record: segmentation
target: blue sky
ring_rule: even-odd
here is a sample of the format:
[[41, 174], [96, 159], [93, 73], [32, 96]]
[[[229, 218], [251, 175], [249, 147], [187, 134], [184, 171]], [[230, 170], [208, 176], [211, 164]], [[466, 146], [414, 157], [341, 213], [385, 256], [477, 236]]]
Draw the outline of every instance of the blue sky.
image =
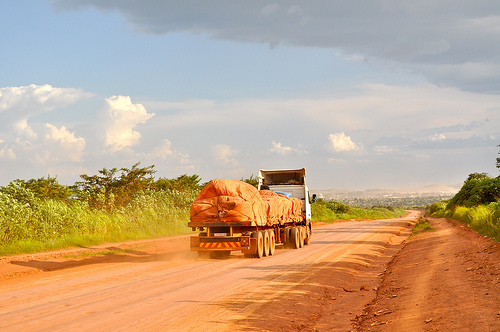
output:
[[199, 174], [205, 182], [213, 178], [246, 178], [262, 169], [307, 167], [309, 185], [316, 189], [342, 188], [348, 189], [421, 187], [432, 183], [458, 184], [474, 171], [499, 175], [495, 165], [500, 137], [500, 5], [490, 1], [453, 2], [441, 0], [404, 3], [395, 0], [321, 1], [121, 1], [63, 0], [59, 1], [2, 1], [0, 16], [0, 166], [0, 185], [12, 180], [56, 175], [61, 183], [73, 184], [82, 173], [93, 174], [104, 167], [129, 167], [140, 160], [144, 166], [156, 164], [157, 177], [175, 177], [182, 174]]

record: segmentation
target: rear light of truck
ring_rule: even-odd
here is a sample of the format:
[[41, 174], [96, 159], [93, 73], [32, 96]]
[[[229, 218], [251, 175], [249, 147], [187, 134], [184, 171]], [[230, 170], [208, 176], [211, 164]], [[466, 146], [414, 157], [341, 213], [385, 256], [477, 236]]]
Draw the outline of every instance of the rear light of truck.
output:
[[242, 237], [240, 241], [241, 245], [241, 247], [248, 247], [249, 245], [249, 238], [247, 237]]

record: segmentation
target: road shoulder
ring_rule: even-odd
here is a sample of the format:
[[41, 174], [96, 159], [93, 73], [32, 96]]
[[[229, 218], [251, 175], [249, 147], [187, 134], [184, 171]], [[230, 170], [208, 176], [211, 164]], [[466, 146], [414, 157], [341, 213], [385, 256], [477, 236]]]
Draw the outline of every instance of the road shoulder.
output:
[[461, 223], [444, 219], [428, 218], [435, 231], [422, 233], [408, 238], [403, 248], [388, 265], [375, 299], [358, 318], [357, 331], [431, 331], [454, 330], [481, 331], [497, 331], [500, 324], [500, 244], [481, 236], [473, 230]]

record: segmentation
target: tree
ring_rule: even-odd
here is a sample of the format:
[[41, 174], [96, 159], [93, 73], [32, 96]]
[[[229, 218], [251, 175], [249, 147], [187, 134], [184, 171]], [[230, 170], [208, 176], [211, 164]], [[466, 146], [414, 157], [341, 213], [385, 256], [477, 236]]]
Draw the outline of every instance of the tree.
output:
[[[114, 168], [110, 169], [104, 168], [98, 171], [98, 175], [91, 175], [83, 174], [79, 176], [84, 180], [76, 183], [84, 195], [79, 196], [86, 196], [92, 207], [109, 209], [118, 206], [126, 206], [139, 191], [149, 188], [153, 182], [153, 174], [156, 172], [153, 165], [145, 167], [139, 167], [140, 161], [129, 168]], [[100, 203], [100, 195], [104, 197], [104, 202]]]
[[13, 182], [17, 184], [21, 185], [30, 190], [34, 193], [37, 198], [44, 199], [57, 199], [66, 200], [74, 194], [75, 187], [58, 184], [57, 177], [53, 178], [48, 174], [47, 178], [43, 177], [38, 179], [31, 179], [27, 181], [18, 179]]
[[258, 186], [258, 177], [257, 177], [252, 174], [250, 177], [250, 178], [245, 179], [241, 178], [241, 182], [242, 181], [252, 185], [257, 188]]
[[[496, 159], [496, 167], [500, 169], [500, 159], [498, 156]], [[499, 147], [500, 147], [500, 145], [496, 146]], [[500, 152], [499, 153], [500, 155]]]
[[190, 175], [184, 174], [172, 179], [162, 178], [158, 179], [154, 184], [155, 188], [158, 190], [175, 190], [181, 192], [197, 191], [201, 189], [203, 185], [200, 185], [201, 177], [196, 174]]

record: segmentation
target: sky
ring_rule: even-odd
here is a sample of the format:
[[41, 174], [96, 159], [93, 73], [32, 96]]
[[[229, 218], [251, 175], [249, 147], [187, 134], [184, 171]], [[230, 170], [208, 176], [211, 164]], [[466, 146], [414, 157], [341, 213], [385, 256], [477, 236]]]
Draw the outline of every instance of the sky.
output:
[[3, 0], [0, 7], [0, 186], [15, 180], [53, 176], [62, 184], [73, 184], [81, 174], [94, 174], [105, 168], [155, 165], [155, 178], [197, 174], [205, 181], [217, 178], [239, 179], [257, 175], [260, 169], [305, 168], [310, 189], [363, 189], [420, 187], [432, 184], [460, 184], [474, 171], [499, 176], [495, 163], [500, 147], [500, 1], [421, 0], [417, 1], [379, 0], [321, 1], [239, 1], [81, 0], [27, 1]]

